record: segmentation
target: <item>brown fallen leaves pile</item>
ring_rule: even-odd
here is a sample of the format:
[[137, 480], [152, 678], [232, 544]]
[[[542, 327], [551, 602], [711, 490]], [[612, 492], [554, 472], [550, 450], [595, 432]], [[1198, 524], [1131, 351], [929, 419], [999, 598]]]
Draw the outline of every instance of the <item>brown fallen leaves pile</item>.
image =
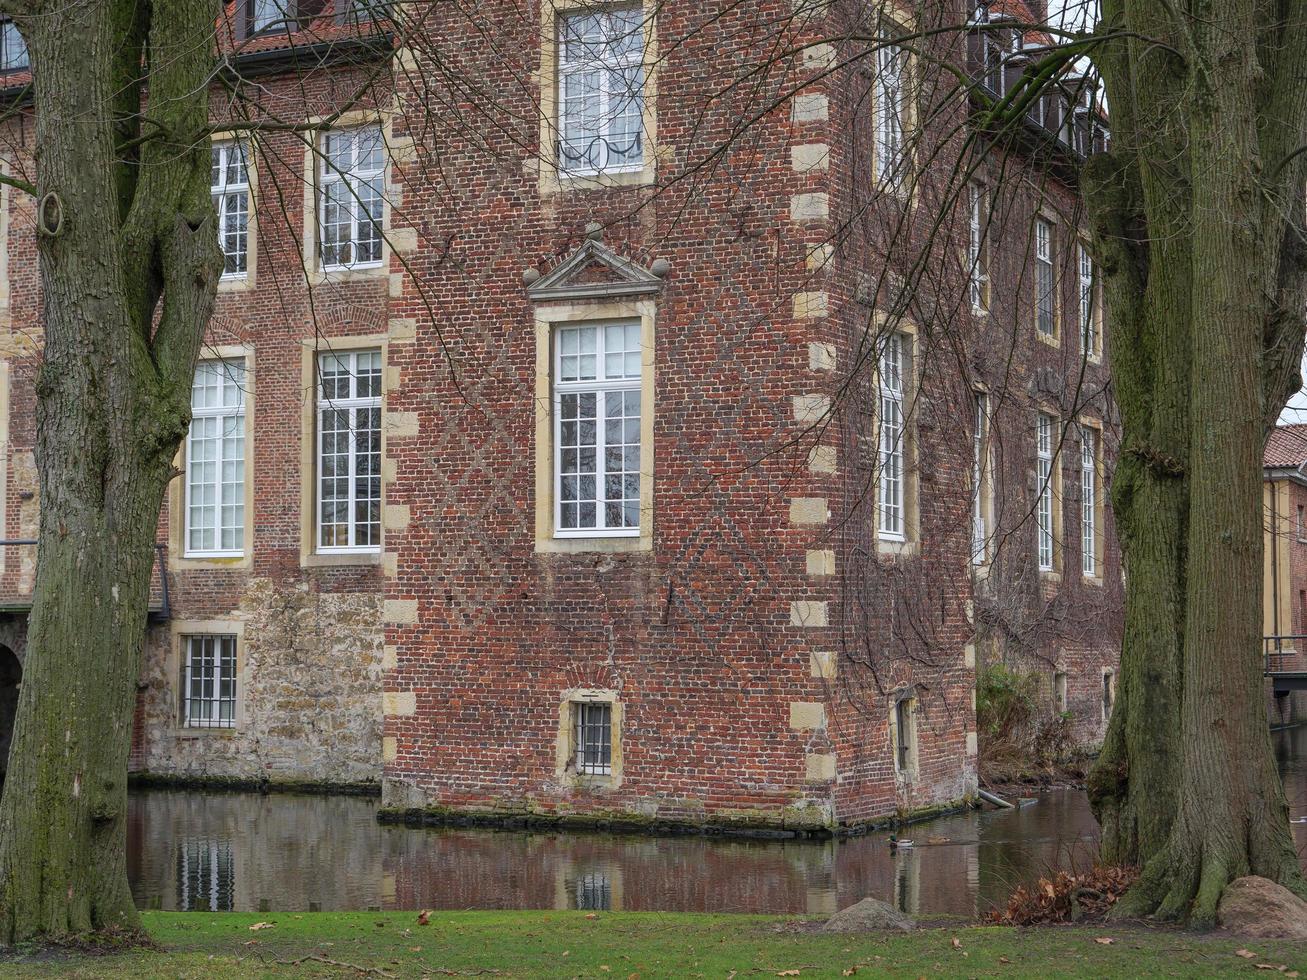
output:
[[1104, 917], [1113, 905], [1138, 877], [1138, 869], [1131, 867], [1108, 867], [1096, 866], [1090, 872], [1075, 874], [1060, 871], [1051, 878], [1041, 878], [1033, 887], [1019, 886], [1012, 895], [1005, 909], [995, 909], [989, 914], [990, 921], [1002, 924], [1023, 926], [1099, 920]]

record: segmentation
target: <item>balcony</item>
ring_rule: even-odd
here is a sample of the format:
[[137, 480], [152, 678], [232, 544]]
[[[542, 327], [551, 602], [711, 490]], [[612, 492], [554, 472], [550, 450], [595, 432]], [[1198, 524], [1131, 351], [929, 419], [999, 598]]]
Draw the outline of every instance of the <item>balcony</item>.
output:
[[[36, 570], [37, 543], [35, 539], [0, 539], [0, 615], [26, 615], [31, 609]], [[148, 607], [148, 619], [151, 624], [168, 620], [171, 614], [169, 588], [166, 571], [166, 544], [155, 544], [155, 555], [152, 569]]]

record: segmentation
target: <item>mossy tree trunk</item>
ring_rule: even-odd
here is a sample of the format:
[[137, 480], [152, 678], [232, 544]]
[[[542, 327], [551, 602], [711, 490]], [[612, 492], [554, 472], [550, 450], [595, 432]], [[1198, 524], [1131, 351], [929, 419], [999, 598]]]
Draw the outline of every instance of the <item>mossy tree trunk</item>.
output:
[[214, 29], [222, 7], [216, 0], [88, 0], [78, 3], [0, 2], [0, 10], [13, 14], [31, 49], [44, 351], [37, 387], [37, 462], [42, 490], [37, 571], [23, 681], [0, 811], [0, 942], [60, 938], [138, 923], [125, 875], [126, 776], [135, 690], [141, 667], [156, 526], [176, 451], [189, 423], [190, 383], [221, 269], [209, 189], [208, 90], [215, 62]]
[[1122, 412], [1123, 447], [1113, 492], [1128, 576], [1120, 702], [1089, 786], [1102, 827], [1104, 859], [1142, 865], [1142, 879], [1118, 907], [1119, 914], [1152, 914], [1210, 926], [1223, 888], [1235, 876], [1261, 874], [1307, 895], [1291, 840], [1283, 791], [1272, 757], [1261, 672], [1262, 445], [1289, 394], [1298, 387], [1307, 294], [1304, 240], [1305, 154], [1295, 153], [1307, 140], [1307, 4], [1220, 0], [1104, 0], [1100, 33], [1109, 38], [1096, 53], [1112, 114], [1113, 148], [1085, 167], [1085, 190], [1105, 277], [1116, 395]]

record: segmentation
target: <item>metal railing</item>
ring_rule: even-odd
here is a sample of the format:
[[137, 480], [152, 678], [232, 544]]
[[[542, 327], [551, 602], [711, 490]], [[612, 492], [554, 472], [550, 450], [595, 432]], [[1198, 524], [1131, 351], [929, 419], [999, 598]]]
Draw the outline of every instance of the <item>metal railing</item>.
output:
[[[19, 613], [30, 609], [35, 580], [37, 539], [0, 539], [0, 612]], [[167, 546], [157, 542], [154, 546], [155, 554], [151, 576], [148, 612], [151, 619], [166, 620], [171, 617], [170, 595], [166, 564]]]
[[1307, 673], [1307, 657], [1302, 656], [1307, 653], [1307, 634], [1277, 634], [1263, 636], [1264, 674], [1270, 674], [1301, 671]]

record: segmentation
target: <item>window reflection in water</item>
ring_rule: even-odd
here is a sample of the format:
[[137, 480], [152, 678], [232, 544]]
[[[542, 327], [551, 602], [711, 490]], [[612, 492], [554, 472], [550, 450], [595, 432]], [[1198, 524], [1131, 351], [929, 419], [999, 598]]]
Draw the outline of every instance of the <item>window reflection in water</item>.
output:
[[187, 838], [178, 843], [176, 860], [178, 909], [184, 911], [232, 911], [234, 907], [234, 864], [232, 842], [228, 839], [203, 839]]

